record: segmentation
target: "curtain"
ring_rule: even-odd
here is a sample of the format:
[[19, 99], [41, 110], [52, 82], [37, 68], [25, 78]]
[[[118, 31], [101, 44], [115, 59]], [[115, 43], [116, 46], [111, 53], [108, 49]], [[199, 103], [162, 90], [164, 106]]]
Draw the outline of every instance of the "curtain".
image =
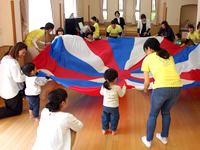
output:
[[23, 41], [24, 41], [26, 37], [29, 32], [29, 0], [21, 0], [21, 9], [22, 23], [22, 35]]
[[78, 0], [74, 0], [74, 17], [77, 17], [78, 15]]
[[200, 0], [198, 0], [197, 9], [197, 25], [200, 20]]
[[59, 3], [56, 2], [56, 0], [50, 0], [52, 13], [53, 22], [56, 30], [59, 26], [60, 28], [59, 21], [58, 23], [57, 19], [58, 16], [60, 15], [56, 14], [60, 12], [55, 10], [58, 9], [56, 7], [60, 8], [59, 7]]
[[[50, 0], [52, 13], [53, 22], [55, 27], [54, 30], [55, 30], [60, 27], [63, 27], [63, 15], [62, 15], [64, 12], [62, 11], [64, 11], [62, 6], [64, 5], [64, 0]], [[61, 8], [60, 6], [61, 4]], [[61, 14], [60, 13], [61, 11]]]
[[103, 10], [103, 4], [104, 0], [100, 0], [99, 3], [100, 1], [99, 7], [100, 5], [100, 10], [99, 19], [99, 23], [102, 24], [104, 23]]
[[125, 20], [126, 22], [126, 17], [127, 5], [127, 0], [123, 0], [123, 17]]
[[136, 18], [135, 14], [136, 8], [137, 0], [133, 0], [133, 10], [132, 23], [134, 26], [136, 23]]
[[155, 0], [155, 12], [156, 16], [155, 14], [155, 19], [153, 23], [156, 25], [158, 25], [159, 21], [159, 15], [158, 17], [159, 13], [159, 8], [160, 4], [159, 0]]

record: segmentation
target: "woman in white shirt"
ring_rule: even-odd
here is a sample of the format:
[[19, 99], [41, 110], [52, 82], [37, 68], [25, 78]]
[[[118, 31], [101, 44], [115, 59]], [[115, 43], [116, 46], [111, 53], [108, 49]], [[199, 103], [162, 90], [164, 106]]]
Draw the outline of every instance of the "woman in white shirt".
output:
[[0, 95], [3, 99], [5, 103], [5, 107], [1, 107], [0, 110], [0, 118], [3, 118], [17, 115], [21, 114], [22, 110], [23, 102], [22, 104], [23, 94], [22, 92], [19, 92], [23, 89], [22, 88], [19, 84], [25, 81], [25, 76], [22, 72], [19, 64], [18, 61], [19, 58], [24, 57], [27, 51], [27, 46], [23, 42], [19, 42], [11, 48], [7, 55], [5, 55], [2, 59], [0, 63]]
[[138, 37], [145, 37], [150, 36], [150, 32], [151, 26], [150, 22], [147, 18], [146, 20], [146, 15], [144, 14], [141, 15], [141, 20], [138, 21], [137, 30]]
[[59, 89], [52, 90], [48, 95], [48, 103], [46, 104], [46, 108], [43, 109], [41, 113], [41, 117], [39, 125], [37, 131], [37, 136], [35, 144], [32, 149], [33, 150], [70, 150], [72, 146], [71, 130], [77, 132], [82, 129], [83, 125], [82, 122], [75, 118], [72, 114], [65, 112], [63, 112], [67, 105], [68, 101], [68, 97], [67, 92], [63, 89]]

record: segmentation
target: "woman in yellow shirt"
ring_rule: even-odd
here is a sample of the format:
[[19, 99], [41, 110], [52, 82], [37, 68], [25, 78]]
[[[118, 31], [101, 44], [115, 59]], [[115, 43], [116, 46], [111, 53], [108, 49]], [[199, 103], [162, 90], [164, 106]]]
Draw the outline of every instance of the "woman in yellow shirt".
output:
[[163, 144], [166, 144], [170, 125], [170, 110], [173, 105], [177, 100], [180, 94], [182, 85], [181, 82], [180, 77], [177, 72], [175, 64], [172, 56], [165, 50], [160, 48], [160, 44], [158, 40], [155, 38], [149, 38], [144, 44], [144, 50], [147, 55], [142, 64], [142, 70], [144, 73], [144, 79], [145, 77], [144, 86], [144, 92], [147, 92], [150, 85], [149, 73], [150, 71], [153, 75], [154, 79], [153, 89], [151, 99], [151, 109], [149, 115], [149, 117], [147, 123], [147, 136], [142, 136], [142, 140], [146, 147], [151, 147], [151, 142], [153, 139], [155, 129], [156, 125], [156, 121], [159, 113], [161, 110], [162, 118], [162, 131], [161, 133], [157, 133], [156, 136]]
[[93, 32], [93, 36], [95, 40], [96, 40], [100, 39], [99, 34], [99, 24], [98, 23], [99, 21], [94, 15], [91, 19], [92, 23], [94, 23], [93, 27], [94, 26], [95, 27], [95, 31]]
[[27, 54], [25, 58], [25, 62], [29, 62], [36, 57], [39, 53], [40, 52], [43, 50], [39, 48], [37, 44], [37, 42], [38, 42], [44, 45], [48, 43], [44, 42], [41, 41], [41, 40], [44, 35], [46, 38], [46, 34], [48, 34], [54, 29], [54, 25], [51, 23], [47, 23], [44, 28], [43, 26], [42, 28], [31, 31], [27, 36], [25, 40], [25, 44], [29, 47], [28, 48]]
[[193, 44], [193, 45], [197, 45], [200, 40], [200, 33], [197, 31], [195, 31], [194, 26], [191, 24], [189, 24], [188, 27], [188, 32], [189, 30], [186, 41], [181, 45], [183, 46], [189, 42], [189, 40], [192, 40]]
[[107, 40], [109, 37], [118, 38], [116, 37], [121, 37], [122, 31], [122, 29], [120, 25], [116, 24], [116, 22], [117, 21], [113, 20], [111, 21], [111, 25], [108, 26], [106, 34]]

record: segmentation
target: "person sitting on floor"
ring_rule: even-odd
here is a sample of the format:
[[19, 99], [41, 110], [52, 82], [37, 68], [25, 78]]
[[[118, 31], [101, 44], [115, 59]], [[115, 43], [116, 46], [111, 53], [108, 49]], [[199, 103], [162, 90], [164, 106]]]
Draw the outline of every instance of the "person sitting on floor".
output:
[[173, 42], [174, 40], [174, 34], [172, 29], [169, 25], [167, 21], [163, 21], [161, 24], [161, 27], [156, 36], [159, 35], [157, 36], [161, 36], [167, 39], [168, 39], [168, 40]]
[[80, 31], [81, 38], [82, 36], [83, 38], [86, 37], [88, 32], [92, 32], [92, 33], [95, 31], [95, 27], [91, 25], [87, 26], [89, 25], [87, 25], [83, 27]]
[[37, 136], [36, 141], [32, 149], [33, 150], [71, 150], [75, 139], [75, 135], [73, 139], [72, 134], [73, 136], [75, 131], [76, 132], [80, 131], [83, 127], [83, 125], [81, 121], [80, 121], [75, 117], [71, 114], [64, 111], [68, 103], [68, 95], [66, 91], [63, 89], [59, 88], [54, 90], [49, 93], [47, 98], [48, 102], [43, 110], [42, 109], [40, 122], [37, 131]]
[[181, 37], [180, 33], [177, 33], [175, 36], [174, 44], [175, 43], [177, 45], [181, 45], [182, 44]]
[[193, 41], [193, 45], [197, 45], [200, 39], [199, 36], [200, 36], [199, 32], [194, 30], [194, 26], [192, 24], [188, 25], [188, 32], [189, 30], [186, 41], [181, 45], [183, 46], [187, 44], [188, 44], [189, 40], [192, 40]]
[[120, 25], [116, 24], [116, 22], [117, 21], [113, 20], [111, 21], [111, 25], [108, 26], [106, 34], [107, 39], [110, 37], [115, 37], [113, 38], [121, 37], [122, 31], [122, 27], [121, 29]]

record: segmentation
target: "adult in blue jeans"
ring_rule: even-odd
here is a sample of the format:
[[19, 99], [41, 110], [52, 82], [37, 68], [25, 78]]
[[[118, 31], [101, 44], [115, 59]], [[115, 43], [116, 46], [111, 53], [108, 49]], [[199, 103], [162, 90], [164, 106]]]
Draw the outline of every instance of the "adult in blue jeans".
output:
[[167, 144], [167, 138], [168, 136], [171, 119], [170, 114], [170, 110], [173, 105], [177, 100], [180, 94], [182, 85], [181, 82], [180, 77], [177, 72], [175, 64], [172, 56], [165, 50], [161, 48], [160, 49], [160, 44], [158, 40], [155, 38], [149, 38], [144, 44], [143, 48], [147, 56], [144, 60], [142, 64], [142, 70], [144, 73], [144, 79], [145, 77], [144, 86], [144, 92], [147, 92], [150, 85], [149, 73], [150, 71], [153, 75], [154, 80], [152, 96], [151, 97], [151, 107], [147, 123], [147, 136], [142, 136], [142, 140], [146, 147], [151, 147], [151, 143], [153, 139], [155, 129], [156, 125], [156, 121], [159, 113], [161, 110], [162, 118], [162, 129], [161, 133], [157, 133], [156, 136], [163, 144]]

